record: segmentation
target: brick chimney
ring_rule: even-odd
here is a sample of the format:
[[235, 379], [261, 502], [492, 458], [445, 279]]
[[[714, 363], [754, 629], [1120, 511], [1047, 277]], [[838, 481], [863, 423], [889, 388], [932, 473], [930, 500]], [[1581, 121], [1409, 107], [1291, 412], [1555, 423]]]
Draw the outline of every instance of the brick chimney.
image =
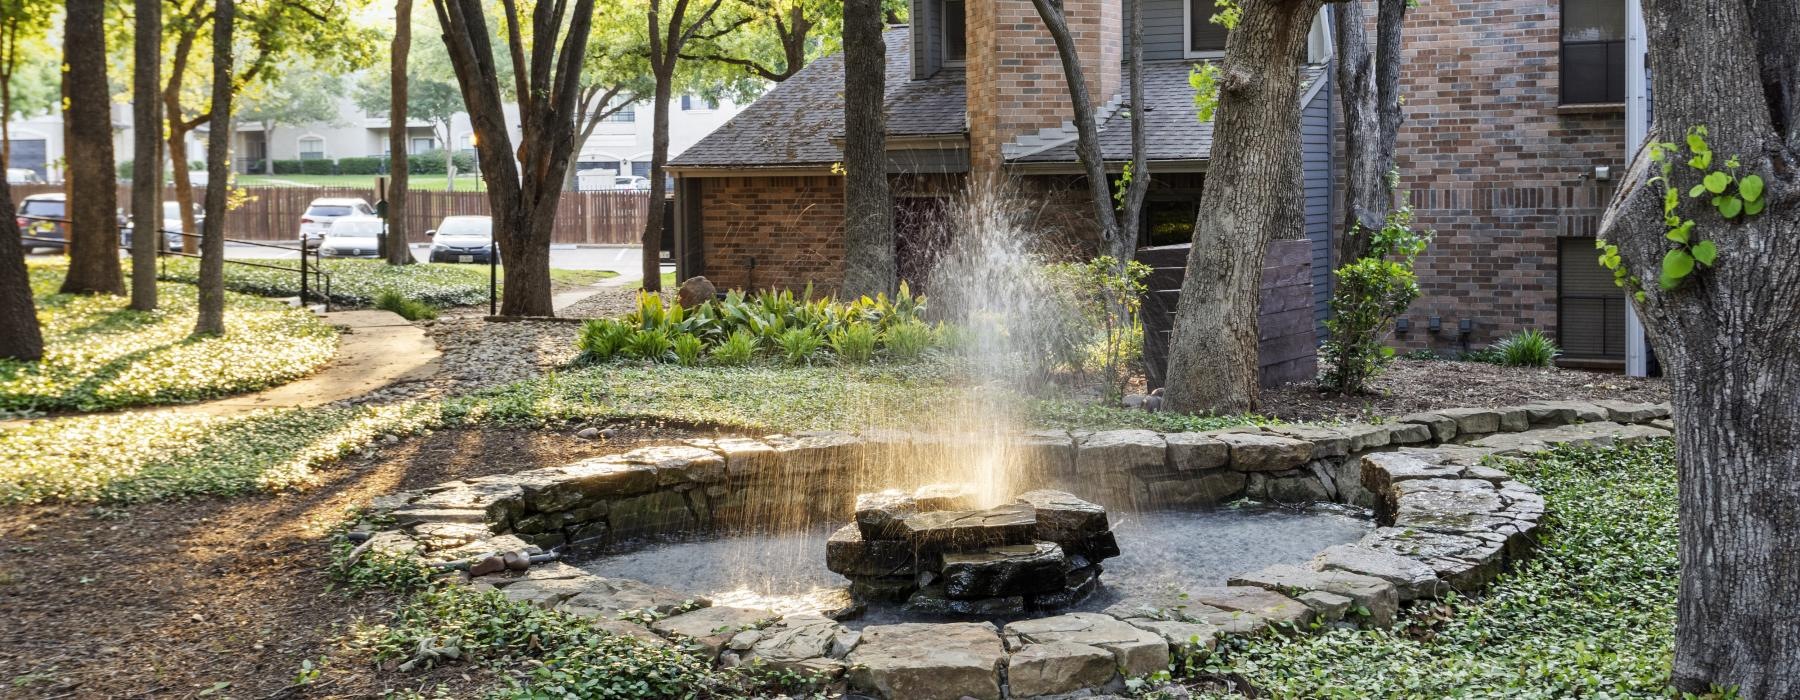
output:
[[[1030, 0], [966, 0], [966, 88], [972, 174], [978, 179], [998, 173], [1003, 162], [1002, 146], [1018, 137], [1072, 122], [1072, 111], [1062, 67], [1054, 41]], [[1111, 99], [1122, 87], [1123, 28], [1121, 0], [1062, 0], [1083, 68], [1092, 106], [1097, 110]]]

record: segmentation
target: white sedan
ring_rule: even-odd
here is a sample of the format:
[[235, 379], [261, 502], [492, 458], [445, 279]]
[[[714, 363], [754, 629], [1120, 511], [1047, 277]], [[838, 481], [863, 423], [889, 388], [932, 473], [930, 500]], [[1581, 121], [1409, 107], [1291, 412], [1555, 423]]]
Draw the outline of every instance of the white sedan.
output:
[[432, 238], [429, 260], [433, 262], [489, 263], [494, 250], [491, 216], [449, 216], [444, 219], [437, 229], [427, 231], [426, 235]]
[[372, 216], [347, 216], [334, 220], [319, 245], [321, 255], [325, 257], [379, 257], [379, 240], [384, 232], [384, 223], [382, 219]]

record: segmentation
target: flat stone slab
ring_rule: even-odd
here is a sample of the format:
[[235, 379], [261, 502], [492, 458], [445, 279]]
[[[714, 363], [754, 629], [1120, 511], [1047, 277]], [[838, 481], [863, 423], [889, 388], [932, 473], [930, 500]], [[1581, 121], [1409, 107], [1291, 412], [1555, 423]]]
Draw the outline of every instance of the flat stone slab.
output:
[[1335, 545], [1322, 551], [1312, 560], [1311, 565], [1314, 569], [1345, 571], [1381, 579], [1394, 585], [1400, 601], [1404, 602], [1422, 598], [1435, 597], [1444, 586], [1431, 568], [1414, 559], [1390, 553], [1348, 545]]
[[1399, 601], [1395, 585], [1381, 579], [1340, 570], [1313, 570], [1282, 564], [1232, 576], [1227, 583], [1233, 586], [1254, 586], [1274, 591], [1296, 595], [1311, 591], [1321, 591], [1346, 597], [1367, 611], [1369, 623], [1382, 628], [1391, 626], [1398, 608]]
[[891, 700], [960, 700], [966, 696], [982, 700], [1000, 699], [999, 672], [1007, 657], [996, 629], [989, 623], [907, 623], [871, 626], [864, 629], [860, 643], [844, 658], [850, 667], [850, 687]]
[[846, 630], [831, 619], [815, 615], [791, 615], [782, 619], [780, 625], [765, 630], [742, 658], [747, 662], [759, 662], [773, 669], [806, 673], [841, 669], [843, 665], [831, 656], [834, 644]]
[[1312, 443], [1272, 434], [1239, 432], [1213, 433], [1215, 438], [1227, 444], [1231, 457], [1230, 468], [1240, 471], [1282, 471], [1299, 467], [1311, 459], [1314, 449]]
[[1167, 465], [1178, 471], [1192, 471], [1212, 469], [1226, 466], [1230, 460], [1230, 448], [1225, 442], [1205, 433], [1188, 432], [1190, 433], [1173, 433], [1164, 435], [1167, 451]]
[[866, 540], [858, 523], [850, 523], [836, 531], [826, 542], [826, 565], [828, 570], [849, 577], [876, 577], [907, 576], [915, 573], [915, 562], [911, 546], [903, 540]]
[[1007, 661], [1008, 688], [1012, 698], [1025, 698], [1066, 694], [1109, 684], [1117, 674], [1115, 656], [1111, 651], [1088, 645], [1069, 642], [1051, 642], [1030, 645], [1012, 654]]
[[900, 530], [907, 542], [917, 551], [921, 552], [968, 548], [981, 546], [1027, 544], [1032, 540], [1036, 529], [1035, 511], [1029, 506], [1020, 504], [1007, 504], [980, 511], [939, 511], [914, 514], [903, 519]]
[[[613, 579], [592, 577], [585, 579], [568, 579], [581, 583], [581, 589], [578, 593], [559, 602], [555, 608], [578, 614], [589, 612], [609, 617], [617, 617], [619, 613], [631, 611], [647, 611], [661, 615], [666, 615], [689, 605], [705, 606], [711, 604], [707, 599], [629, 579]], [[512, 586], [502, 592], [510, 596], [518, 586]]]
[[1117, 668], [1127, 677], [1144, 675], [1167, 669], [1169, 660], [1168, 645], [1159, 634], [1136, 627], [1111, 616], [1094, 613], [1073, 613], [1063, 615], [1008, 623], [1000, 633], [1008, 649], [1016, 651], [1028, 648], [1032, 645], [1062, 642], [1101, 648], [1112, 653]]
[[1364, 536], [1355, 546], [1385, 552], [1413, 559], [1431, 568], [1438, 578], [1457, 591], [1468, 592], [1480, 588], [1498, 574], [1504, 562], [1505, 537], [1498, 535], [1484, 537], [1452, 534], [1392, 527], [1381, 527]]
[[1131, 625], [1161, 636], [1171, 649], [1189, 654], [1212, 650], [1216, 645], [1221, 631], [1219, 627], [1205, 622], [1193, 622], [1174, 620], [1157, 620], [1134, 618], [1126, 621]]
[[1100, 506], [1062, 491], [1041, 489], [1026, 492], [1018, 497], [1017, 502], [1031, 506], [1037, 521], [1035, 536], [1037, 540], [1053, 542], [1061, 546], [1067, 554], [1085, 556], [1094, 561], [1118, 555], [1119, 551], [1105, 510]]
[[1077, 447], [1076, 462], [1076, 472], [1082, 474], [1094, 474], [1106, 472], [1148, 469], [1160, 469], [1166, 461], [1166, 444], [1163, 436], [1155, 431], [1132, 429], [1094, 432], [1081, 439]]
[[875, 540], [895, 537], [901, 533], [901, 521], [906, 517], [920, 512], [919, 504], [911, 494], [897, 489], [888, 489], [883, 491], [859, 494], [856, 498], [854, 520], [864, 538]]
[[651, 624], [650, 629], [663, 635], [691, 642], [705, 652], [708, 658], [715, 658], [728, 641], [739, 632], [758, 627], [779, 617], [771, 611], [727, 606], [704, 608], [659, 620]]
[[943, 554], [941, 571], [945, 593], [951, 599], [970, 600], [1003, 596], [1026, 595], [1049, 592], [1063, 588], [1069, 563], [1061, 547], [1053, 542], [1037, 542], [1033, 544], [986, 547], [971, 551]]

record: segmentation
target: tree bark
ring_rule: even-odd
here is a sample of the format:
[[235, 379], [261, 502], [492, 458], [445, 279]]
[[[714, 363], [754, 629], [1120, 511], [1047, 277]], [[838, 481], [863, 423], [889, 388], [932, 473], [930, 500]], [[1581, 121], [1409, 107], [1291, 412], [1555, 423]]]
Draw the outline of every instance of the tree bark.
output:
[[1376, 41], [1373, 50], [1369, 44], [1362, 1], [1358, 0], [1336, 5], [1334, 15], [1337, 85], [1344, 114], [1346, 164], [1345, 217], [1334, 245], [1333, 262], [1339, 267], [1368, 255], [1370, 237], [1366, 232], [1381, 229], [1394, 206], [1393, 177], [1396, 160], [1397, 131], [1403, 120], [1399, 90], [1402, 28], [1409, 0], [1378, 0]]
[[[711, 18], [723, 0], [699, 0], [705, 7], [691, 23], [687, 22], [691, 0], [648, 0], [646, 16], [649, 40], [649, 64], [656, 84], [653, 93], [653, 146], [650, 176], [651, 184], [649, 207], [641, 240], [643, 290], [653, 292], [661, 292], [660, 247], [664, 223], [665, 173], [669, 150], [668, 111], [675, 72], [684, 47]], [[669, 11], [666, 21], [661, 12], [666, 5]]]
[[893, 223], [893, 205], [887, 173], [884, 104], [886, 63], [880, 0], [845, 0], [843, 21], [845, 138], [844, 152], [845, 184], [845, 259], [843, 297], [853, 299], [864, 295], [893, 294], [897, 291], [898, 274]]
[[565, 175], [575, 143], [575, 110], [580, 98], [581, 65], [592, 24], [594, 0], [577, 0], [572, 6], [539, 4], [533, 10], [534, 41], [526, 61], [517, 5], [511, 0], [502, 1], [519, 105], [521, 135], [518, 150], [513, 149], [493, 57], [494, 49], [481, 0], [432, 0], [476, 139], [477, 154], [486, 182], [495, 240], [506, 267], [505, 295], [500, 313], [515, 316], [553, 316], [549, 271], [549, 247]]
[[1800, 60], [1800, 7], [1754, 0], [1645, 0], [1643, 6], [1648, 36], [1655, 130], [1650, 140], [1682, 142], [1688, 128], [1704, 124], [1717, 171], [1734, 154], [1743, 161], [1739, 175], [1758, 174], [1765, 182], [1766, 211], [1727, 222], [1706, 200], [1685, 195], [1703, 176], [1677, 155], [1671, 185], [1681, 196], [1675, 215], [1694, 221], [1693, 240], [1711, 241], [1718, 248], [1714, 265], [1696, 269], [1671, 291], [1657, 285], [1662, 258], [1677, 245], [1664, 237], [1663, 188], [1648, 181], [1661, 173], [1644, 152], [1637, 154], [1602, 224], [1602, 237], [1618, 247], [1626, 270], [1645, 281], [1639, 313], [1672, 386], [1680, 491], [1680, 591], [1672, 683], [1683, 691], [1702, 693], [1714, 685], [1733, 686], [1748, 700], [1800, 697], [1800, 629], [1791, 622], [1800, 601], [1800, 440], [1800, 327], [1791, 322], [1800, 305]]
[[37, 321], [28, 273], [24, 260], [24, 252], [8, 185], [0, 177], [0, 358], [32, 362], [42, 359], [43, 345], [41, 332]]
[[[396, 0], [395, 32], [391, 46], [391, 90], [389, 139], [390, 163], [386, 197], [387, 203], [388, 263], [392, 265], [406, 265], [414, 262], [408, 243], [407, 219], [406, 215], [408, 176], [407, 90], [408, 86], [407, 64], [410, 45], [410, 17], [412, 9], [412, 0]], [[450, 159], [451, 153], [447, 143], [445, 147], [446, 158]]]
[[1292, 205], [1303, 189], [1299, 130], [1300, 64], [1311, 23], [1324, 0], [1246, 0], [1238, 26], [1230, 35], [1221, 65], [1212, 154], [1174, 324], [1166, 386], [1166, 406], [1179, 412], [1239, 412], [1255, 409], [1258, 385], [1258, 298], [1263, 263], [1270, 240], [1303, 236], [1303, 208]]
[[212, 214], [205, 219], [202, 233], [201, 256], [198, 279], [198, 318], [194, 333], [198, 336], [224, 334], [224, 283], [223, 279], [225, 214], [229, 180], [228, 160], [231, 131], [232, 100], [235, 89], [233, 33], [235, 21], [235, 0], [216, 0], [214, 13], [213, 80], [211, 92], [211, 126], [208, 137], [207, 154], [208, 183], [206, 190], [206, 210]]
[[68, 271], [61, 289], [64, 293], [89, 294], [124, 294], [124, 287], [118, 251], [117, 175], [114, 163], [109, 89], [105, 65], [104, 0], [70, 0], [66, 3], [65, 42], [65, 78], [68, 101], [65, 114], [70, 136], [66, 151], [69, 177], [67, 215], [70, 222], [67, 233]]
[[159, 94], [160, 82], [161, 0], [134, 0], [133, 135], [134, 139], [131, 207], [134, 233], [131, 246], [132, 276], [132, 297], [130, 308], [140, 311], [151, 311], [157, 307], [156, 265], [163, 238], [161, 205], [160, 137], [162, 122]]
[[[206, 7], [206, 0], [196, 0], [182, 13], [183, 28], [173, 51], [169, 76], [162, 95], [164, 116], [167, 123], [166, 140], [182, 232], [189, 234], [198, 233], [196, 221], [186, 139], [187, 135], [204, 123], [204, 118], [185, 120], [181, 107], [181, 92], [188, 64], [202, 24], [200, 20]], [[190, 236], [184, 236], [182, 252], [191, 255], [199, 252], [199, 241]]]

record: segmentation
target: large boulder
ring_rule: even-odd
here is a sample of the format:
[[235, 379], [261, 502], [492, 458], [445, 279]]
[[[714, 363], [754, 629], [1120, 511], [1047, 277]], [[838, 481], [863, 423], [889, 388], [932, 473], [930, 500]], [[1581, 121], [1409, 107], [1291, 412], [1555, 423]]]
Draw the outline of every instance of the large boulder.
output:
[[687, 308], [693, 308], [716, 298], [717, 292], [716, 286], [703, 276], [694, 276], [682, 282], [677, 293], [677, 300], [680, 305]]

